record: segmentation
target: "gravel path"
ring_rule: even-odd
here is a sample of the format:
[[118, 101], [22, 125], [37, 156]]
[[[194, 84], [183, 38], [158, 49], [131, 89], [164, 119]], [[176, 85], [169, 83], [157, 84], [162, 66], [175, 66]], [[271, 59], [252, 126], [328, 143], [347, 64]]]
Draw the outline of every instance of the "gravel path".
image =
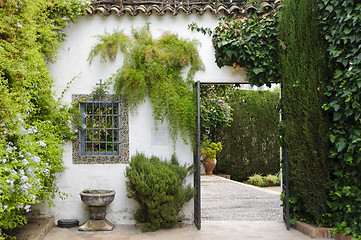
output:
[[202, 222], [213, 221], [271, 221], [282, 222], [282, 210], [280, 198], [280, 193], [275, 191], [259, 188], [223, 178], [215, 176], [201, 176], [201, 200]]

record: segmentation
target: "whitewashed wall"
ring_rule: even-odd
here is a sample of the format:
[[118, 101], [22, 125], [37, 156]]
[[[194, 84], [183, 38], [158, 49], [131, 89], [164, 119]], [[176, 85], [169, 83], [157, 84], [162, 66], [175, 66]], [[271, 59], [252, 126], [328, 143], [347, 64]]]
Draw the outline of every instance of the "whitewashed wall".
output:
[[[199, 48], [201, 58], [205, 65], [207, 71], [196, 73], [195, 80], [214, 82], [227, 81], [242, 82], [245, 78], [245, 72], [232, 72], [231, 68], [218, 68], [215, 63], [214, 52], [210, 37], [188, 30], [188, 24], [195, 22], [200, 26], [214, 28], [218, 23], [217, 16], [208, 13], [201, 16], [195, 14], [188, 16], [181, 14], [174, 16], [169, 15], [161, 16], [154, 15], [150, 16], [139, 15], [135, 17], [126, 15], [119, 17], [114, 15], [106, 16], [97, 15], [83, 17], [75, 24], [70, 25], [66, 30], [67, 38], [57, 62], [48, 67], [55, 80], [54, 89], [58, 97], [66, 87], [68, 82], [76, 76], [80, 76], [70, 85], [69, 89], [65, 94], [62, 101], [67, 104], [71, 103], [72, 94], [90, 94], [100, 79], [107, 80], [121, 65], [124, 57], [119, 53], [115, 62], [100, 63], [100, 58], [96, 57], [91, 66], [87, 60], [91, 48], [96, 42], [95, 35], [103, 34], [105, 30], [110, 33], [117, 28], [122, 29], [130, 35], [132, 26], [138, 28], [144, 26], [146, 22], [151, 22], [150, 28], [154, 37], [158, 37], [167, 30], [184, 38], [198, 39], [201, 44]], [[80, 201], [79, 192], [85, 189], [113, 189], [117, 192], [114, 202], [109, 205], [107, 218], [112, 222], [119, 224], [127, 224], [134, 223], [131, 212], [135, 209], [136, 203], [126, 197], [125, 180], [125, 170], [128, 164], [72, 164], [72, 156], [71, 143], [67, 142], [65, 146], [64, 163], [67, 171], [59, 177], [58, 185], [61, 191], [70, 195], [64, 200], [54, 198], [55, 208], [50, 208], [42, 206], [36, 206], [42, 214], [55, 217], [55, 222], [59, 219], [76, 218], [83, 224], [88, 218], [89, 214], [87, 207]], [[152, 112], [149, 100], [146, 100], [139, 108], [137, 114], [129, 114], [129, 136], [130, 156], [134, 155], [137, 151], [164, 157], [169, 159], [173, 152], [172, 142], [167, 133], [167, 124], [160, 125], [160, 129], [167, 137], [166, 141], [158, 141], [154, 136], [154, 126], [152, 118]], [[193, 156], [191, 146], [184, 145], [183, 141], [179, 138], [176, 147], [176, 153], [181, 163], [193, 164]], [[184, 210], [187, 219], [192, 223], [193, 217], [193, 201], [189, 201]], [[193, 184], [193, 177], [189, 176], [188, 183]]]

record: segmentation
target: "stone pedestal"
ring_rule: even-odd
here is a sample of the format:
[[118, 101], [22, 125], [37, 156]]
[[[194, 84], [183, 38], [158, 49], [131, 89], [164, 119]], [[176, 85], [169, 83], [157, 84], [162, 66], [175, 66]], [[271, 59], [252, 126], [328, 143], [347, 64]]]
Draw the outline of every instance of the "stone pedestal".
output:
[[90, 215], [90, 219], [86, 223], [79, 227], [79, 231], [112, 231], [114, 224], [105, 219], [106, 213], [106, 206], [113, 201], [115, 193], [113, 190], [87, 190], [80, 193], [82, 201], [89, 206]]
[[109, 231], [113, 230], [114, 224], [110, 222], [106, 219], [100, 220], [93, 220], [89, 219], [86, 223], [79, 227], [79, 231]]

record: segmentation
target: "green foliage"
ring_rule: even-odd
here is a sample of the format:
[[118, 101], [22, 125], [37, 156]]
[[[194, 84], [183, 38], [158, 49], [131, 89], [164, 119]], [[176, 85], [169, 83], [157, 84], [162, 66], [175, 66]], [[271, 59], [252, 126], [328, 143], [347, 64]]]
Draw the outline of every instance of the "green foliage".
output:
[[208, 141], [203, 141], [202, 144], [200, 151], [202, 155], [211, 159], [216, 159], [217, 152], [223, 151], [222, 150], [222, 146], [221, 142], [216, 143]]
[[220, 22], [213, 32], [212, 42], [216, 52], [215, 56], [218, 67], [228, 66], [232, 66], [234, 70], [245, 68], [251, 85], [260, 86], [264, 84], [270, 86], [272, 82], [280, 82], [278, 53], [279, 47], [279, 43], [277, 35], [278, 22], [276, 13], [263, 13], [261, 14], [255, 13], [249, 17], [240, 19], [226, 19]]
[[131, 160], [130, 165], [126, 170], [128, 197], [132, 198], [138, 202], [139, 208], [135, 213], [135, 219], [139, 222], [147, 224], [141, 229], [144, 231], [154, 231], [162, 226], [168, 227], [173, 226], [176, 222], [180, 221], [185, 217], [179, 214], [184, 204], [188, 202], [194, 195], [196, 191], [189, 185], [184, 187], [185, 179], [193, 170], [193, 167], [180, 166], [174, 154], [170, 162], [160, 160], [158, 157], [153, 156], [149, 158], [142, 154], [137, 153]]
[[279, 114], [277, 107], [279, 96], [279, 92], [261, 91], [252, 91], [235, 89], [229, 96], [228, 103], [233, 109], [233, 121], [230, 126], [217, 129], [215, 141], [222, 141], [223, 148], [222, 152], [218, 155], [216, 169], [217, 173], [231, 174], [231, 178], [238, 181], [245, 181], [250, 176], [256, 173], [269, 174], [273, 174], [279, 172], [279, 134], [278, 130]]
[[254, 174], [248, 178], [247, 183], [253, 185], [261, 187], [275, 186], [279, 186], [280, 184], [280, 178], [278, 174], [276, 175], [268, 174], [267, 176], [263, 176], [260, 174]]
[[328, 43], [328, 52], [330, 60], [329, 65], [332, 71], [332, 75], [325, 94], [329, 97], [329, 103], [324, 105], [324, 109], [332, 114], [332, 123], [330, 136], [331, 146], [331, 161], [332, 181], [329, 205], [331, 209], [329, 216], [332, 225], [337, 232], [351, 235], [354, 237], [361, 237], [361, 211], [360, 207], [361, 191], [361, 182], [359, 178], [361, 174], [361, 123], [360, 119], [361, 113], [361, 5], [360, 1], [353, 1], [319, 0], [318, 3], [321, 11], [322, 25], [322, 32]]
[[91, 65], [93, 58], [99, 54], [100, 54], [102, 61], [106, 62], [106, 57], [108, 56], [111, 61], [114, 61], [116, 57], [119, 48], [122, 52], [126, 52], [129, 47], [130, 43], [130, 41], [129, 37], [125, 35], [123, 31], [116, 29], [118, 30], [114, 30], [112, 34], [105, 32], [105, 34], [103, 35], [95, 35], [98, 39], [99, 43], [96, 44], [92, 49], [89, 55], [88, 60]]
[[[189, 139], [194, 140], [195, 131], [196, 95], [192, 89], [193, 85], [193, 77], [196, 72], [204, 68], [198, 53], [197, 47], [198, 43], [194, 40], [181, 39], [176, 35], [168, 33], [164, 33], [159, 39], [153, 39], [148, 24], [146, 26], [140, 29], [133, 29], [132, 33], [133, 35], [132, 44], [127, 46], [131, 48], [125, 54], [125, 60], [121, 68], [113, 75], [111, 79], [114, 83], [116, 92], [127, 99], [131, 109], [135, 110], [140, 103], [148, 96], [151, 100], [153, 111], [153, 117], [156, 124], [166, 120], [170, 127], [170, 133], [174, 143], [179, 131], [183, 139], [186, 143]], [[187, 77], [183, 78], [184, 68], [188, 67]], [[96, 48], [92, 49], [91, 56], [97, 52]], [[105, 38], [108, 34], [97, 37]], [[116, 30], [113, 34], [117, 34]], [[115, 40], [114, 44], [118, 44]]]
[[87, 6], [85, 2], [72, 0], [64, 1], [28, 0], [0, 1], [0, 93], [1, 97], [0, 108], [0, 239], [4, 239], [13, 229], [26, 223], [25, 213], [30, 211], [31, 204], [46, 201], [51, 205], [51, 200], [58, 191], [56, 184], [56, 174], [65, 170], [62, 164], [62, 150], [61, 146], [64, 140], [73, 139], [74, 133], [71, 127], [73, 109], [59, 104], [54, 98], [51, 91], [52, 79], [47, 68], [47, 63], [55, 59], [57, 51], [64, 36], [62, 30], [68, 23], [84, 13]]
[[271, 182], [273, 186], [274, 185], [276, 186], [278, 185], [279, 187], [280, 183], [280, 177], [281, 176], [277, 175], [268, 174], [268, 175], [264, 177], [264, 180], [267, 182]]
[[218, 129], [226, 126], [230, 126], [231, 122], [233, 121], [232, 114], [233, 109], [228, 105], [227, 100], [227, 94], [229, 90], [223, 86], [207, 85], [201, 85], [200, 102], [200, 106], [201, 128], [202, 138], [214, 141], [214, 135], [217, 130]]
[[255, 174], [249, 177], [247, 182], [250, 184], [257, 186], [261, 186], [262, 185], [264, 181], [263, 176], [262, 176], [259, 174]]
[[328, 166], [328, 137], [329, 119], [321, 107], [326, 101], [324, 93], [328, 76], [326, 57], [326, 51], [318, 28], [316, 19], [318, 15], [317, 7], [314, 0], [291, 0], [285, 1], [280, 13], [279, 34], [284, 46], [281, 50], [280, 55], [282, 78], [282, 119], [283, 143], [287, 145], [290, 168], [290, 197], [295, 200], [290, 203], [290, 212], [291, 218], [304, 219], [311, 222], [319, 221], [327, 211], [327, 202], [330, 180]]

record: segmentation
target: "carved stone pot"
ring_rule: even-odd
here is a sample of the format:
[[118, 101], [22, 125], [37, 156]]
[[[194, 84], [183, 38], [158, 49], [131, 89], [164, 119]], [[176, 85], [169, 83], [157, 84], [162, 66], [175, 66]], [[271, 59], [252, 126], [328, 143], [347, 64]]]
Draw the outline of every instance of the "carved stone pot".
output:
[[203, 164], [205, 168], [205, 170], [207, 175], [213, 175], [213, 171], [216, 165], [217, 161], [216, 159], [212, 159], [208, 157], [207, 157], [203, 160]]
[[80, 193], [81, 199], [85, 204], [89, 206], [90, 215], [90, 219], [86, 223], [79, 227], [79, 231], [110, 231], [114, 228], [114, 224], [105, 219], [106, 213], [106, 206], [114, 200], [115, 192], [114, 190], [85, 190]]

